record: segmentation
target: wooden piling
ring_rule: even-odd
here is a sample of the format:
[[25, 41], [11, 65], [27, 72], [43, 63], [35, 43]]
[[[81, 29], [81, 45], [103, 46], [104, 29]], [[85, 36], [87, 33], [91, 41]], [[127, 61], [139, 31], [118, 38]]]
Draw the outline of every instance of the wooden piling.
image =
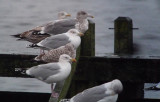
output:
[[95, 23], [93, 21], [89, 20], [89, 27], [85, 34], [84, 35], [81, 39], [82, 39], [81, 44], [81, 56], [95, 56]]
[[114, 53], [117, 54], [132, 54], [133, 52], [133, 33], [132, 28], [133, 24], [132, 23], [132, 19], [128, 17], [118, 17], [114, 22]]
[[54, 102], [58, 101], [58, 102], [62, 99], [65, 98], [66, 94], [67, 96], [68, 90], [69, 88], [73, 77], [76, 69], [78, 61], [80, 56], [95, 56], [95, 23], [89, 20], [89, 27], [85, 34], [84, 35], [81, 39], [82, 39], [81, 41], [81, 45], [77, 50], [76, 58], [77, 62], [77, 63], [72, 63], [72, 68], [71, 72], [69, 76], [64, 82], [63, 84], [58, 85], [58, 87], [63, 87], [57, 91], [60, 91], [60, 95], [58, 99], [51, 97], [49, 101], [50, 102]]
[[[64, 99], [68, 92], [68, 90], [69, 88], [74, 74], [77, 66], [77, 61], [76, 63], [72, 63], [72, 67], [71, 72], [67, 79], [60, 84], [56, 85], [55, 89], [57, 89], [58, 86], [59, 90], [58, 88], [59, 93], [58, 91], [59, 95], [59, 98], [58, 99], [56, 98], [50, 97], [50, 98], [49, 102], [58, 102], [62, 99]], [[80, 46], [77, 50], [76, 60], [78, 61], [80, 56]]]

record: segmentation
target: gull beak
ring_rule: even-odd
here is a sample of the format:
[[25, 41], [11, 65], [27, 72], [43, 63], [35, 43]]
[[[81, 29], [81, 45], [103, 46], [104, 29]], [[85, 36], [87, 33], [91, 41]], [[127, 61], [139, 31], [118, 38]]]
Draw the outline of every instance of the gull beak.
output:
[[76, 59], [72, 58], [71, 60], [72, 62], [76, 62]]
[[94, 16], [90, 15], [87, 16], [93, 18], [94, 18]]
[[67, 14], [66, 16], [70, 17], [71, 15], [72, 14]]
[[80, 32], [78, 35], [80, 36], [84, 36], [84, 34]]

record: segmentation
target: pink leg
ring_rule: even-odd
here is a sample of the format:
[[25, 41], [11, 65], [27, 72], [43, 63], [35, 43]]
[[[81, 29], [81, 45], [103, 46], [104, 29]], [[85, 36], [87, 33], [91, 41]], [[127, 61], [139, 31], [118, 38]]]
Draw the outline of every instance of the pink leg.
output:
[[40, 54], [44, 54], [44, 50], [40, 49]]
[[54, 87], [52, 83], [51, 86], [52, 97], [58, 98], [59, 96], [59, 94], [55, 92], [53, 87]]

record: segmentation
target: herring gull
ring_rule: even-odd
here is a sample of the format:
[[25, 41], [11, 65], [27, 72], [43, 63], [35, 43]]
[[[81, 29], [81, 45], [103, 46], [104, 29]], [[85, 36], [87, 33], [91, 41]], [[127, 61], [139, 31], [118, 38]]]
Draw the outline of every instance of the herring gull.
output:
[[20, 38], [17, 40], [24, 40], [28, 41], [32, 43], [37, 43], [44, 39], [45, 39], [45, 38], [50, 36], [50, 34], [46, 33], [41, 34], [38, 32], [42, 31], [42, 30], [44, 27], [54, 23], [55, 22], [57, 22], [59, 20], [60, 22], [60, 20], [64, 20], [68, 17], [71, 16], [69, 13], [62, 11], [58, 13], [58, 20], [55, 21], [54, 22], [50, 22], [46, 24], [44, 24], [40, 26], [38, 26], [30, 30], [20, 33], [21, 34], [11, 35], [17, 38]]
[[36, 48], [38, 47], [42, 49], [47, 50], [55, 49], [59, 47], [64, 46], [69, 43], [73, 44], [73, 45], [76, 50], [79, 46], [81, 42], [81, 40], [80, 36], [83, 36], [82, 32], [81, 34], [77, 29], [71, 29], [67, 32], [62, 34], [54, 35], [51, 36], [46, 38], [40, 42], [36, 44], [32, 44], [28, 46], [35, 48]]
[[[80, 93], [79, 93], [71, 98], [71, 99], [66, 102], [116, 102], [118, 97], [118, 93], [119, 94], [122, 92], [123, 88], [121, 81], [117, 79], [116, 79], [112, 81], [101, 85], [97, 86], [87, 89]], [[60, 102], [64, 102], [63, 100]]]
[[93, 18], [93, 16], [84, 11], [79, 11], [79, 13], [78, 11], [75, 19], [71, 19], [59, 20], [56, 22], [51, 23], [43, 27], [41, 32], [39, 32], [43, 34], [47, 33], [50, 34], [54, 34], [54, 35], [66, 32], [70, 29], [75, 28], [81, 32], [84, 33], [88, 30], [88, 22], [87, 18], [89, 17]]
[[[47, 24], [45, 24], [41, 26], [39, 26], [31, 30], [24, 32], [20, 34], [14, 35], [12, 36], [19, 37], [21, 39], [26, 40], [33, 43], [37, 43], [41, 41], [43, 39], [51, 35], [55, 35], [67, 32], [70, 29], [75, 28], [79, 30], [80, 32], [85, 33], [88, 29], [88, 22], [87, 17], [89, 17], [93, 18], [93, 16], [89, 14], [84, 11], [81, 11], [77, 12], [77, 15], [75, 19], [61, 19], [61, 18], [58, 20], [53, 21], [55, 22], [51, 22]], [[67, 14], [66, 16], [68, 16]], [[34, 38], [36, 39], [33, 39]]]
[[37, 61], [50, 62], [58, 62], [60, 55], [65, 54], [66, 54], [72, 57], [73, 58], [77, 57], [76, 56], [76, 50], [75, 50], [73, 45], [70, 43], [66, 45], [55, 49], [49, 50], [48, 52], [44, 53], [41, 54], [34, 58], [36, 59], [33, 59]]
[[[26, 74], [27, 74], [36, 78], [46, 83], [51, 84], [51, 89], [53, 98], [54, 97], [58, 97], [58, 93], [55, 92], [53, 87], [54, 87], [57, 82], [64, 80], [68, 77], [71, 71], [71, 66], [70, 61], [74, 62], [77, 61], [69, 56], [69, 55], [64, 54], [60, 56], [59, 61], [60, 62], [51, 63], [43, 64], [29, 68], [30, 69], [26, 70]], [[15, 71], [18, 71], [21, 68], [16, 68]]]

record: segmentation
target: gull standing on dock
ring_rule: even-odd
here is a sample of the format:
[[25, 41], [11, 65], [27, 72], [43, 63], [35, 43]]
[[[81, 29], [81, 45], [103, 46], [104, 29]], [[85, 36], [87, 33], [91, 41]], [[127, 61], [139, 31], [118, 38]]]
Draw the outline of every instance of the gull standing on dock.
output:
[[[57, 83], [57, 82], [65, 80], [69, 75], [71, 71], [71, 66], [70, 62], [73, 61], [71, 62], [75, 62], [77, 61], [69, 56], [69, 55], [64, 54], [60, 56], [59, 61], [59, 62], [44, 64], [43, 64], [29, 68], [30, 69], [26, 70], [26, 74], [27, 74], [36, 78], [40, 80], [49, 84], [51, 84], [51, 88], [52, 94], [53, 97], [57, 97], [59, 96], [58, 93], [57, 93], [54, 91], [55, 83]], [[21, 68], [18, 68], [14, 69], [18, 71]]]
[[64, 46], [60, 47], [59, 48], [50, 50], [46, 53], [41, 54], [34, 58], [36, 59], [33, 59], [37, 61], [50, 62], [58, 62], [60, 55], [65, 54], [66, 54], [72, 57], [73, 58], [77, 57], [76, 56], [76, 50], [72, 44], [70, 43]]
[[[47, 37], [51, 36], [50, 35], [49, 33], [44, 33], [42, 34], [40, 33], [44, 28], [45, 27], [55, 23], [59, 23], [57, 22], [62, 21], [66, 19], [68, 19], [66, 18], [71, 16], [69, 13], [62, 11], [58, 13], [58, 20], [56, 20], [52, 22], [50, 22], [46, 24], [40, 25], [42, 26], [38, 26], [30, 30], [20, 33], [21, 34], [11, 35], [17, 38], [20, 38], [17, 40], [24, 40], [28, 41], [32, 43], [37, 43], [46, 38]], [[57, 33], [58, 35], [58, 32]]]
[[123, 86], [120, 80], [116, 79], [112, 81], [101, 85], [97, 86], [87, 89], [80, 93], [79, 93], [70, 99], [71, 100], [65, 101], [65, 99], [59, 102], [116, 102], [118, 97], [118, 93], [119, 94], [122, 92], [123, 88]]
[[36, 48], [40, 48], [44, 50], [48, 50], [55, 49], [59, 47], [64, 46], [69, 43], [73, 44], [73, 45], [76, 50], [79, 46], [81, 42], [81, 40], [80, 36], [81, 36], [85, 35], [81, 33], [76, 29], [71, 29], [67, 32], [62, 34], [54, 35], [51, 36], [46, 38], [40, 42], [36, 44], [28, 45], [31, 47]]

